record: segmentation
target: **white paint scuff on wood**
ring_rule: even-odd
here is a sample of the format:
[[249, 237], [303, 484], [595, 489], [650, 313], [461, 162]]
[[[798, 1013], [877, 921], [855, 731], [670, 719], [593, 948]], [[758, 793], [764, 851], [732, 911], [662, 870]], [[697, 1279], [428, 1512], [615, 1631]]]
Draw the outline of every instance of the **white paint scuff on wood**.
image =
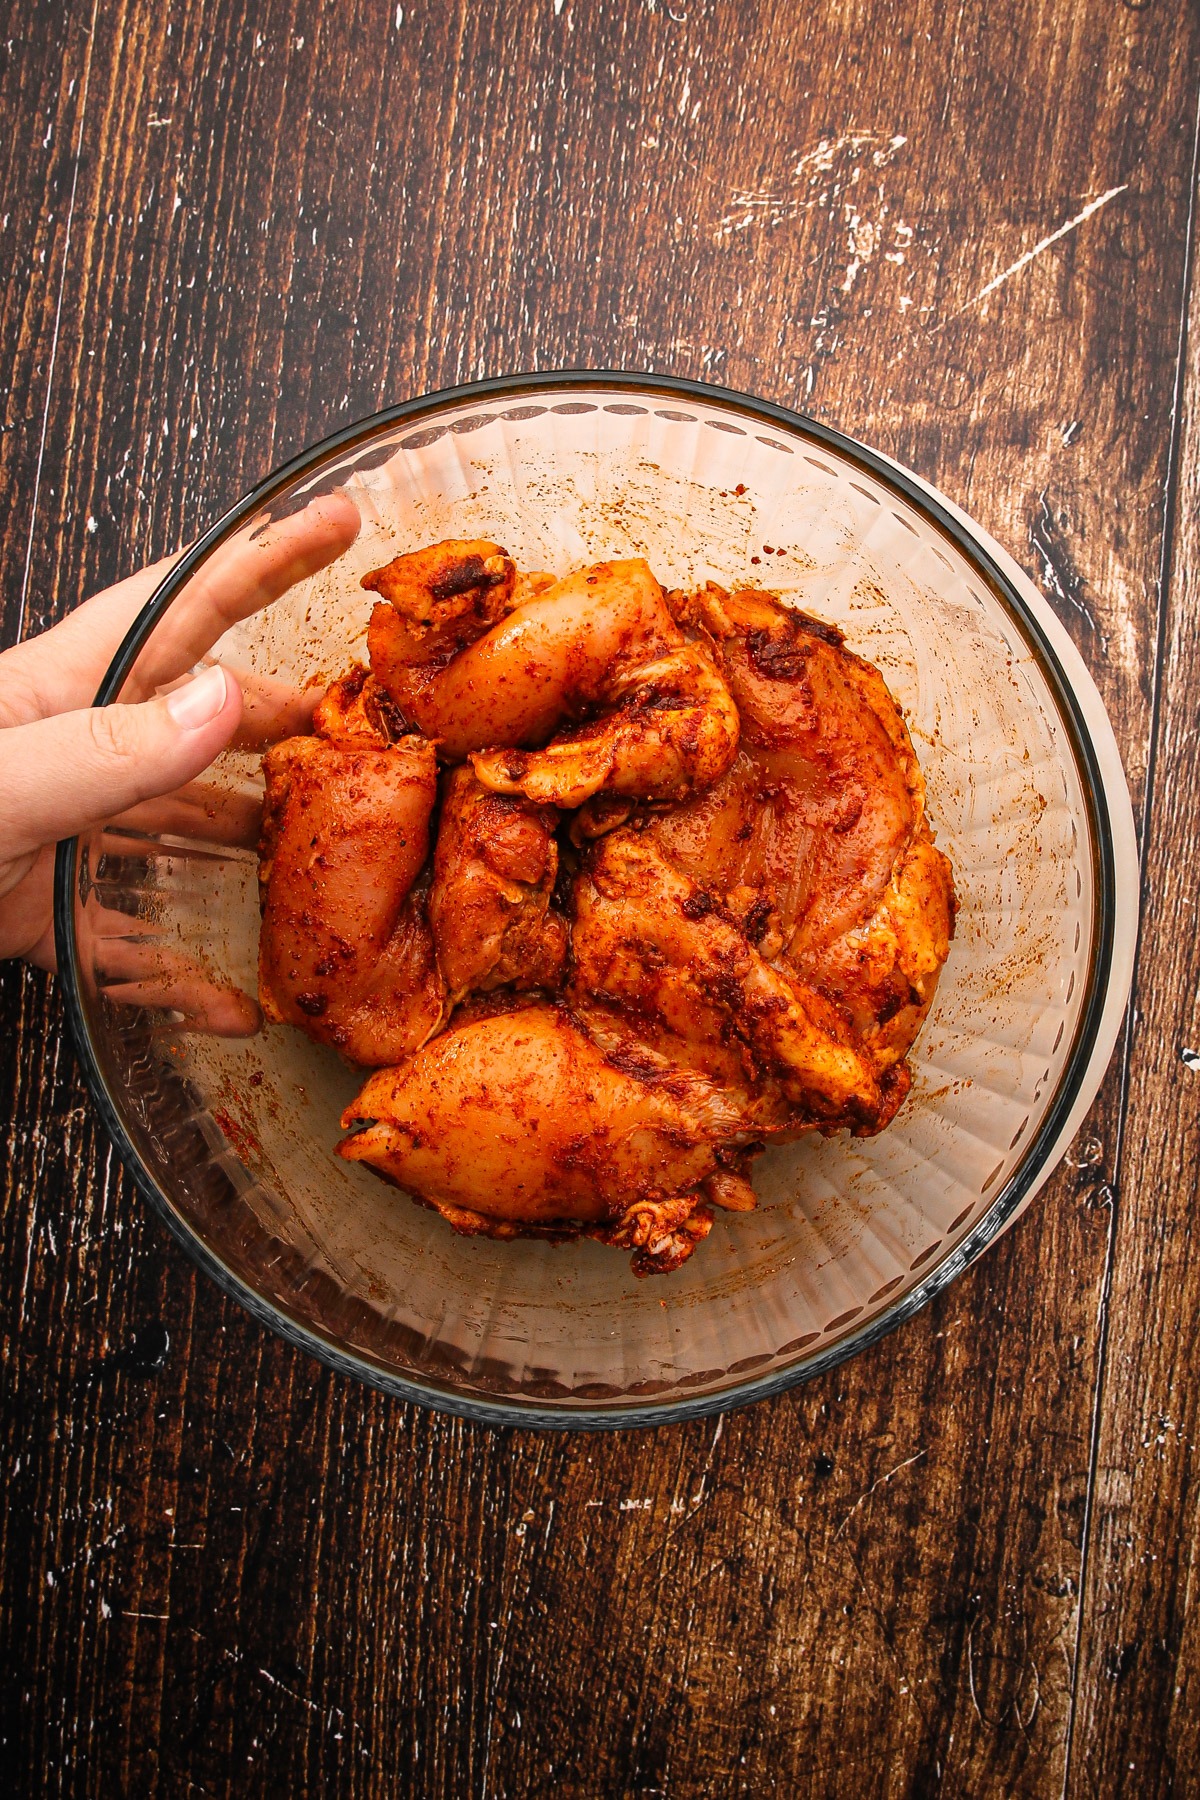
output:
[[836, 204], [846, 189], [858, 184], [864, 166], [882, 170], [908, 141], [906, 135], [874, 131], [852, 130], [835, 137], [822, 137], [815, 147], [796, 156], [781, 183], [754, 188], [734, 189], [726, 202], [728, 209], [717, 223], [715, 234], [718, 243], [757, 224], [776, 228], [815, 206]]

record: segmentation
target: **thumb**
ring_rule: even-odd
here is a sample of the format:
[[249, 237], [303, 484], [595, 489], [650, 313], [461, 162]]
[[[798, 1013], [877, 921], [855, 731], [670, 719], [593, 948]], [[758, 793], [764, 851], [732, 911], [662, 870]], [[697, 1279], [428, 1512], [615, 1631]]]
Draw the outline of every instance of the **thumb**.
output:
[[107, 819], [144, 800], [169, 792], [195, 777], [225, 747], [240, 721], [243, 700], [237, 681], [216, 664], [171, 693], [137, 705], [117, 704], [67, 713], [0, 731], [0, 753], [4, 774], [0, 789], [0, 859], [9, 861]]

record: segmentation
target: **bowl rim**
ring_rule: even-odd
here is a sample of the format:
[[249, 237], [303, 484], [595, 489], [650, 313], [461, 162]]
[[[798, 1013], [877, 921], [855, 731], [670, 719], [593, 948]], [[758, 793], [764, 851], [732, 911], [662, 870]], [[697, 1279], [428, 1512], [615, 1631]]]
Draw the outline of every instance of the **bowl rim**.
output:
[[54, 920], [59, 975], [70, 1032], [92, 1099], [135, 1185], [197, 1266], [256, 1320], [327, 1366], [395, 1397], [479, 1423], [530, 1429], [602, 1430], [671, 1424], [732, 1410], [809, 1381], [865, 1350], [925, 1307], [1003, 1232], [1045, 1179], [1090, 1074], [1099, 1082], [1094, 1063], [1102, 1022], [1111, 998], [1119, 894], [1111, 798], [1086, 712], [1049, 634], [1003, 561], [1004, 553], [943, 495], [907, 469], [829, 424], [789, 407], [732, 389], [681, 377], [630, 370], [573, 368], [524, 372], [459, 384], [393, 404], [329, 434], [285, 462], [253, 487], [184, 552], [151, 596], [121, 642], [96, 695], [96, 706], [114, 702], [140, 650], [173, 600], [218, 544], [284, 492], [337, 457], [392, 428], [463, 405], [572, 389], [660, 395], [697, 403], [800, 433], [855, 465], [916, 509], [953, 543], [1017, 625], [1056, 701], [1080, 780], [1094, 865], [1093, 948], [1087, 993], [1055, 1093], [1019, 1164], [966, 1235], [907, 1292], [831, 1342], [781, 1367], [699, 1395], [598, 1406], [536, 1399], [497, 1399], [394, 1370], [333, 1340], [264, 1297], [224, 1261], [180, 1214], [140, 1156], [102, 1071], [86, 1016], [73, 912], [81, 838], [65, 840], [56, 849]]

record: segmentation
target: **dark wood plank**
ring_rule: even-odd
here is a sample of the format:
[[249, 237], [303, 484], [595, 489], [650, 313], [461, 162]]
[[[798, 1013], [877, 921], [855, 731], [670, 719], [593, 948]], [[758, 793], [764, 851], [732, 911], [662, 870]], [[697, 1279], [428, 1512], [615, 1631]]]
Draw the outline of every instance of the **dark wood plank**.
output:
[[[827, 8], [537, 5], [204, 7], [117, 0], [97, 18], [32, 557], [31, 626], [55, 618], [85, 590], [192, 534], [271, 463], [336, 424], [402, 394], [514, 367], [620, 363], [704, 376], [811, 407], [913, 464], [970, 507], [1041, 578], [1103, 685], [1140, 802], [1151, 738], [1156, 608], [1198, 67], [1195, 15], [1019, 0], [966, 15], [914, 0]], [[4, 1323], [2, 1622], [7, 1661], [26, 1676], [4, 1696], [6, 1759], [32, 1793], [602, 1794], [1047, 1794], [1064, 1784], [1099, 1349], [1096, 1322], [1110, 1269], [1120, 1070], [1034, 1214], [928, 1313], [853, 1365], [796, 1394], [716, 1423], [596, 1441], [482, 1431], [383, 1401], [319, 1371], [221, 1301], [147, 1218], [91, 1121], [46, 983], [6, 970], [0, 1080], [17, 1124], [6, 1147], [0, 1313]], [[1121, 1689], [1086, 1676], [1087, 1737], [1108, 1757], [1131, 1728]], [[4, 314], [15, 418], [41, 406], [33, 353]], [[35, 172], [6, 167], [30, 242], [46, 229]], [[23, 44], [9, 106], [22, 125], [47, 45]], [[24, 557], [32, 499], [26, 460], [12, 474], [27, 514], [6, 524], [4, 557]], [[1116, 1549], [1099, 1535], [1090, 1568], [1101, 1581]]]
[[1154, 748], [1156, 775], [1143, 868], [1144, 917], [1135, 992], [1129, 1095], [1130, 1126], [1122, 1159], [1094, 1482], [1088, 1523], [1086, 1600], [1079, 1654], [1079, 1695], [1072, 1792], [1186, 1794], [1200, 1788], [1200, 1734], [1197, 1730], [1200, 1619], [1195, 1602], [1200, 1515], [1195, 1449], [1200, 1428], [1192, 1355], [1200, 1291], [1193, 1252], [1194, 1216], [1200, 1185], [1200, 941], [1196, 871], [1200, 864], [1200, 778], [1194, 744], [1200, 703], [1200, 283], [1194, 270], [1180, 444], [1182, 452], [1162, 649], [1163, 677]]
[[19, 632], [26, 593], [32, 523], [40, 488], [48, 395], [59, 342], [58, 323], [66, 250], [73, 218], [79, 145], [79, 124], [90, 76], [91, 42], [86, 20], [58, 10], [42, 29], [30, 27], [0, 44], [0, 116], [8, 123], [0, 149], [0, 242], [5, 278], [0, 298], [0, 343], [5, 347], [0, 376], [0, 491], [5, 495], [5, 525], [0, 537], [0, 641], [7, 643]]

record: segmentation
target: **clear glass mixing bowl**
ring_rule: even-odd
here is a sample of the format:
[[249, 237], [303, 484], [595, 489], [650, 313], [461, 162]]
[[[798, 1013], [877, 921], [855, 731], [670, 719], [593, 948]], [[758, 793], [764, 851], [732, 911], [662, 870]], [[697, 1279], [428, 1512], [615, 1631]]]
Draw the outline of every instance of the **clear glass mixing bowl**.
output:
[[99, 701], [143, 697], [178, 670], [165, 650], [227, 559], [321, 494], [347, 493], [363, 518], [357, 541], [336, 562], [225, 631], [208, 649], [268, 696], [335, 675], [363, 648], [369, 607], [358, 577], [402, 549], [449, 536], [498, 539], [524, 567], [562, 571], [600, 557], [644, 554], [666, 585], [757, 580], [842, 626], [851, 647], [877, 662], [905, 710], [927, 779], [931, 820], [956, 869], [961, 916], [934, 1010], [915, 1050], [913, 1094], [893, 1126], [874, 1140], [817, 1139], [770, 1151], [756, 1167], [757, 1212], [723, 1216], [691, 1262], [670, 1278], [636, 1281], [625, 1256], [599, 1246], [460, 1239], [439, 1218], [330, 1152], [359, 1078], [334, 1055], [280, 1025], [242, 1036], [252, 1011], [259, 924], [254, 843], [261, 783], [254, 754], [234, 749], [178, 801], [60, 848], [56, 902], [60, 965], [76, 1042], [93, 1096], [136, 1182], [201, 1267], [263, 1322], [332, 1365], [403, 1397], [492, 1422], [579, 1427], [660, 1423], [726, 1407], [785, 1388], [856, 1352], [918, 1309], [999, 1234], [1043, 1182], [1096, 1094], [1128, 994], [1138, 900], [1133, 821], [1116, 747], [1098, 695], [1065, 634], [1018, 566], [944, 498], [879, 455], [800, 415], [737, 394], [661, 377], [575, 372], [489, 381], [399, 405], [327, 439], [266, 480], [184, 557], [144, 610], [109, 671]]

